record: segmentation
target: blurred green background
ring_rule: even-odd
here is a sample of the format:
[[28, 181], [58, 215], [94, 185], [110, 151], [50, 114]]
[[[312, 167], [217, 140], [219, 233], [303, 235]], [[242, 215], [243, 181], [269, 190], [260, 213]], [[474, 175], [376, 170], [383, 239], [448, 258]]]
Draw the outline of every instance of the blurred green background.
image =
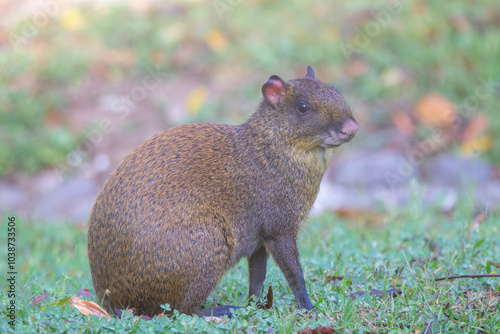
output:
[[[238, 123], [245, 120], [261, 99], [260, 87], [272, 73], [287, 79], [304, 76], [306, 65], [314, 66], [318, 78], [333, 84], [344, 93], [362, 127], [353, 146], [374, 150], [396, 144], [381, 129], [396, 128], [409, 144], [416, 143], [446, 128], [452, 128], [451, 140], [439, 149], [482, 155], [494, 163], [500, 162], [500, 146], [496, 145], [500, 131], [500, 120], [498, 116], [500, 77], [500, 10], [496, 0], [443, 2], [415, 0], [407, 1], [239, 1], [233, 0], [199, 1], [148, 1], [114, 2], [84, 1], [76, 5], [51, 0], [36, 5], [23, 2], [3, 4], [4, 23], [0, 35], [0, 175], [27, 174], [55, 168], [69, 174], [101, 151], [116, 151], [121, 156], [111, 160], [113, 165], [145, 138], [162, 129], [182, 122], [207, 121]], [[108, 138], [120, 138], [106, 146]]]

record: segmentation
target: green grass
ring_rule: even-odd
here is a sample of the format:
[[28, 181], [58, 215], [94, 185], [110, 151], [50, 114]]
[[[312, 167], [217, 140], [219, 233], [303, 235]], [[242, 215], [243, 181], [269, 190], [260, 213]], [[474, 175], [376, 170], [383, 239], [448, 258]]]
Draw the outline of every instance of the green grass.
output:
[[[226, 86], [212, 88], [211, 97], [191, 120], [236, 122], [244, 120], [260, 98], [260, 86], [269, 74], [279, 74], [288, 79], [304, 73], [306, 64], [313, 64], [322, 80], [331, 81], [344, 92], [355, 94], [356, 98], [376, 107], [363, 117], [366, 124], [391, 124], [387, 102], [395, 98], [406, 98], [409, 111], [426, 92], [440, 92], [453, 102], [463, 114], [484, 113], [490, 117], [489, 132], [495, 143], [500, 132], [500, 121], [497, 116], [500, 64], [496, 57], [500, 52], [498, 9], [496, 0], [483, 0], [481, 5], [465, 0], [446, 3], [413, 0], [397, 2], [401, 5], [384, 18], [381, 14], [391, 8], [386, 1], [359, 0], [331, 5], [327, 2], [310, 3], [297, 0], [269, 2], [257, 1], [238, 2], [220, 0], [207, 2], [178, 2], [174, 5], [154, 9], [147, 13], [136, 12], [127, 6], [113, 6], [102, 9], [76, 8], [77, 16], [83, 24], [76, 28], [67, 28], [58, 16], [52, 18], [32, 36], [14, 48], [10, 41], [20, 36], [33, 21], [29, 18], [6, 28], [4, 41], [0, 46], [0, 173], [32, 172], [58, 164], [76, 147], [81, 134], [72, 129], [72, 92], [78, 92], [83, 82], [92, 82], [109, 87], [133, 77], [157, 66], [174, 81], [193, 75], [203, 85], [219, 76]], [[354, 58], [367, 64], [367, 71], [358, 76], [345, 75], [345, 69]], [[493, 161], [500, 162], [500, 146], [495, 145], [485, 155]], [[489, 93], [476, 96], [484, 81], [493, 81]], [[342, 50], [345, 45], [355, 45], [356, 52], [347, 57]], [[395, 73], [405, 73], [403, 82], [391, 81]], [[74, 7], [65, 7], [61, 9], [61, 17], [67, 17], [66, 12]], [[362, 45], [356, 42], [359, 35], [367, 42]], [[122, 29], [123, 22], [127, 22], [127, 29]], [[466, 108], [468, 99], [472, 108]], [[165, 104], [172, 97], [165, 97]]]
[[[416, 333], [423, 330], [430, 321], [433, 333], [477, 333], [480, 329], [487, 334], [500, 332], [500, 282], [498, 278], [463, 279], [435, 282], [433, 278], [456, 274], [479, 274], [499, 272], [493, 263], [499, 263], [500, 245], [500, 217], [492, 215], [477, 226], [471, 226], [471, 212], [465, 206], [450, 217], [430, 212], [416, 205], [396, 213], [389, 214], [376, 226], [353, 219], [345, 222], [329, 212], [311, 219], [301, 236], [301, 255], [308, 292], [316, 308], [311, 314], [304, 314], [295, 308], [294, 299], [281, 273], [271, 260], [264, 289], [272, 288], [274, 292], [273, 308], [268, 310], [242, 309], [226, 323], [209, 323], [200, 318], [183, 315], [134, 322], [130, 316], [120, 320], [105, 321], [94, 316], [84, 316], [71, 306], [63, 304], [69, 296], [76, 296], [79, 289], [87, 288], [93, 291], [86, 252], [86, 227], [69, 225], [37, 224], [17, 221], [17, 315], [16, 332], [135, 332], [224, 333], [228, 332], [267, 333], [270, 327], [275, 333], [293, 333], [300, 329], [330, 326], [340, 333]], [[226, 275], [206, 303], [211, 304], [213, 299], [222, 304], [245, 305], [248, 277], [244, 259]], [[356, 291], [386, 290], [392, 288], [400, 289], [403, 293], [395, 298], [366, 295], [352, 301], [348, 296]], [[2, 285], [0, 313], [5, 314], [8, 301], [5, 278], [1, 276]], [[0, 332], [15, 332], [7, 323], [7, 317], [1, 316]], [[36, 306], [30, 305], [30, 300], [44, 293], [49, 297]], [[6, 259], [6, 233], [2, 232], [0, 255]], [[439, 246], [440, 252], [435, 259], [427, 240], [432, 240]], [[331, 276], [345, 276], [340, 282], [324, 284], [324, 277]], [[1, 230], [6, 231], [7, 217], [2, 220]]]

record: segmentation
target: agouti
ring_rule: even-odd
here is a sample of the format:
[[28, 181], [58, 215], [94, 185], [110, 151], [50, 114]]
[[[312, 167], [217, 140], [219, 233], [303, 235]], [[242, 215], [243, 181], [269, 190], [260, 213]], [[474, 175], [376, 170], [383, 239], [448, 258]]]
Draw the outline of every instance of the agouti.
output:
[[[274, 74], [262, 87], [263, 101], [245, 123], [235, 126], [209, 123], [180, 125], [153, 136], [128, 155], [108, 179], [98, 197], [90, 217], [88, 237], [88, 253], [94, 288], [99, 300], [108, 309], [134, 308], [137, 313], [152, 316], [162, 312], [160, 305], [167, 303], [181, 313], [191, 314], [204, 302], [226, 272], [243, 257], [249, 258], [249, 295], [259, 297], [265, 277], [268, 254], [272, 255], [284, 275], [300, 309], [310, 310], [314, 307], [308, 296], [300, 263], [297, 241], [299, 229], [307, 217], [319, 190], [319, 185], [334, 148], [352, 139], [358, 130], [358, 125], [342, 95], [332, 86], [315, 79], [313, 70], [309, 65], [306, 77], [286, 82]], [[213, 314], [229, 314], [228, 306]]]

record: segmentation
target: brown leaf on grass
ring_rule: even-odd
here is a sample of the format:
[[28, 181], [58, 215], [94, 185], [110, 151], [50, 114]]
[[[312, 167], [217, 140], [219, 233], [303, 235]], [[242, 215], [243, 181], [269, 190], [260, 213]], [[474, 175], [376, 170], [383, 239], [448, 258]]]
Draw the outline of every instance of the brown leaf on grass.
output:
[[385, 220], [386, 214], [378, 212], [365, 210], [349, 209], [340, 208], [334, 211], [334, 212], [338, 217], [351, 220], [355, 220], [360, 221], [364, 223], [371, 224], [376, 224], [374, 225], [382, 224]]
[[402, 133], [408, 136], [412, 136], [414, 134], [415, 128], [414, 123], [411, 117], [405, 113], [399, 110], [394, 112], [391, 115], [391, 119], [395, 127]]
[[267, 301], [265, 305], [265, 309], [269, 309], [273, 307], [273, 291], [271, 286], [270, 285], [268, 290], [267, 297]]
[[325, 285], [330, 283], [334, 283], [335, 284], [343, 280], [344, 276], [335, 276], [331, 275], [333, 276], [326, 276], [324, 279], [324, 283]]
[[99, 305], [92, 301], [89, 301], [83, 300], [78, 297], [72, 296], [74, 297], [71, 297], [69, 302], [71, 306], [72, 306], [78, 309], [82, 314], [87, 315], [96, 315], [100, 317], [98, 318], [105, 316], [110, 322], [111, 318], [106, 311], [99, 306]]
[[425, 95], [417, 102], [414, 111], [414, 115], [418, 121], [428, 126], [435, 127], [445, 127], [451, 125], [457, 116], [454, 104], [448, 99], [441, 94], [432, 92]]
[[48, 298], [47, 294], [45, 293], [42, 295], [40, 295], [34, 298], [30, 301], [30, 304], [34, 306], [34, 305], [38, 305], [42, 300]]
[[[397, 289], [389, 289], [385, 291], [385, 295], [386, 297], [390, 296], [392, 297], [396, 297], [402, 293], [402, 291]], [[383, 298], [384, 296], [384, 291], [379, 290], [375, 289], [371, 289], [369, 293], [379, 298]], [[354, 300], [355, 299], [359, 296], [363, 296], [367, 293], [364, 291], [357, 291], [359, 292], [352, 293], [349, 297]]]
[[331, 334], [335, 332], [336, 331], [332, 328], [328, 326], [322, 326], [314, 329], [304, 329], [298, 330], [297, 334]]
[[79, 296], [83, 295], [88, 297], [92, 297], [92, 295], [88, 289], [81, 289], [77, 292], [78, 296]]

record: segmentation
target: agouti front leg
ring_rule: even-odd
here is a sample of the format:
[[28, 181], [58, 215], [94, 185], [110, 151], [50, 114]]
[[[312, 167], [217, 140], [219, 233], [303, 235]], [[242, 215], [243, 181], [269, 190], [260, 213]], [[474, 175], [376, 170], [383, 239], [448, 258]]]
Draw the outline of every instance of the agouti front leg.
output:
[[265, 246], [261, 246], [251, 255], [248, 261], [249, 265], [249, 297], [251, 298], [255, 296], [258, 300], [260, 297], [261, 291], [263, 283], [265, 279], [267, 265], [268, 253]]
[[295, 297], [297, 306], [300, 309], [310, 310], [314, 308], [308, 296], [303, 275], [302, 269], [300, 265], [298, 248], [296, 239], [297, 238], [285, 235], [281, 235], [276, 238], [268, 240], [266, 244], [268, 250], [271, 254], [283, 273]]

